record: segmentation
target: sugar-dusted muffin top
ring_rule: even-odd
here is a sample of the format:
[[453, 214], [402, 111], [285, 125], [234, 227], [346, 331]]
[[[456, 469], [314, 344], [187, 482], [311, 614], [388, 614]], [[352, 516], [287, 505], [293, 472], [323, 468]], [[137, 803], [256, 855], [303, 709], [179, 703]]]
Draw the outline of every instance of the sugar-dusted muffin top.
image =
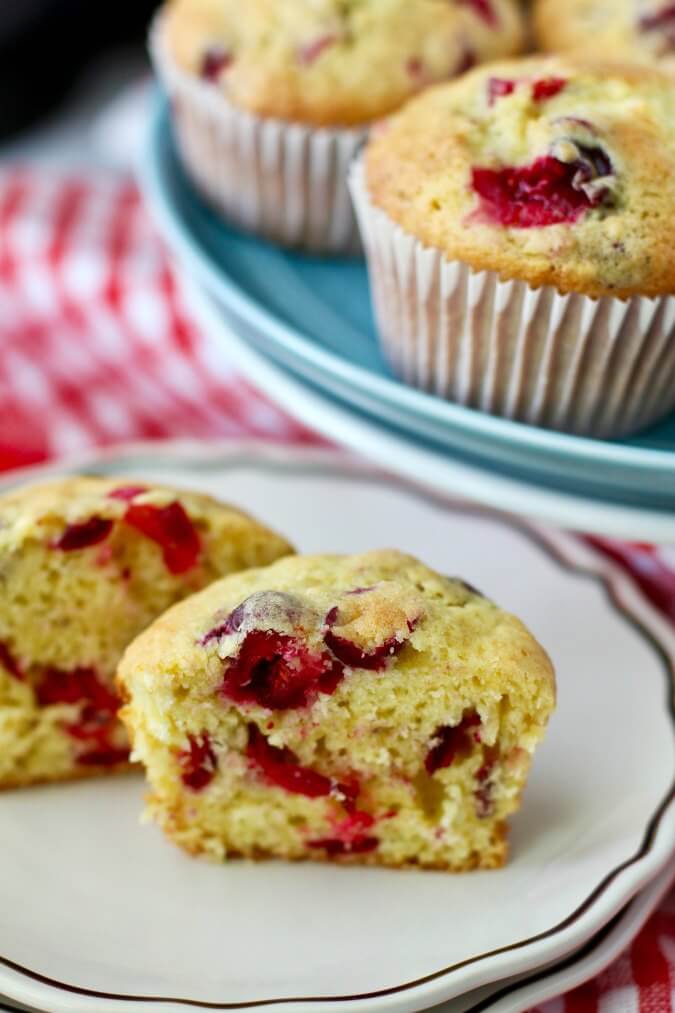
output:
[[478, 62], [519, 52], [523, 41], [522, 15], [515, 0], [245, 0], [173, 0], [165, 12], [163, 39], [176, 60], [186, 70], [216, 84], [238, 106], [255, 114], [318, 125], [350, 125], [367, 123], [392, 111], [426, 85], [456, 76]]
[[669, 0], [563, 0], [536, 0], [533, 12], [536, 39], [541, 48], [556, 52], [568, 50], [586, 50], [648, 63], [658, 60], [669, 70], [675, 70], [675, 5]]
[[[394, 550], [379, 550], [355, 556], [320, 555], [288, 557], [269, 566], [224, 578], [166, 612], [129, 647], [118, 670], [123, 689], [142, 699], [161, 725], [164, 698], [183, 687], [193, 689], [204, 705], [194, 717], [196, 731], [208, 726], [214, 691], [245, 706], [250, 714], [274, 712], [274, 723], [299, 734], [307, 707], [320, 700], [322, 713], [335, 701], [335, 723], [344, 719], [339, 716], [341, 702], [356, 688], [349, 673], [381, 671], [409, 645], [422, 674], [418, 678], [409, 664], [407, 683], [399, 688], [400, 721], [408, 707], [410, 722], [421, 705], [419, 680], [433, 696], [454, 687], [450, 717], [457, 721], [468, 704], [461, 694], [474, 692], [492, 701], [495, 691], [532, 692], [548, 714], [554, 692], [554, 672], [545, 652], [518, 619], [498, 607], [462, 581], [439, 575], [414, 558]], [[379, 692], [367, 680], [366, 694]], [[156, 727], [153, 733], [165, 738], [167, 731]], [[260, 660], [278, 659], [265, 667]]]
[[510, 61], [480, 68], [456, 82], [434, 88], [407, 105], [371, 140], [366, 153], [366, 181], [372, 200], [409, 234], [478, 270], [494, 270], [504, 277], [594, 296], [656, 296], [675, 292], [675, 89], [669, 76], [636, 65], [605, 63], [579, 55]]

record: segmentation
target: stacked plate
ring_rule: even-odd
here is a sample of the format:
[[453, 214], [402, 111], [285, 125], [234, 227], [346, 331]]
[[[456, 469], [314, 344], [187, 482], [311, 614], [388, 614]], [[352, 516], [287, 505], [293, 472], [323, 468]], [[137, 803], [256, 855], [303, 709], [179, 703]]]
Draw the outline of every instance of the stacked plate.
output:
[[[437, 1013], [522, 1011], [597, 974], [623, 950], [664, 895], [675, 871], [675, 801], [671, 782], [675, 763], [675, 716], [672, 705], [675, 635], [626, 578], [577, 539], [454, 500], [443, 500], [333, 452], [172, 444], [119, 450], [71, 463], [71, 470], [191, 486], [240, 504], [286, 533], [302, 551], [358, 551], [390, 543], [430, 561], [443, 572], [463, 574], [490, 596], [514, 609], [550, 651], [558, 671], [559, 707], [534, 765], [522, 810], [512, 822], [510, 863], [502, 870], [455, 876], [440, 873], [283, 863], [210, 865], [187, 857], [138, 820], [145, 786], [140, 776], [7, 793], [2, 799], [0, 902], [0, 1008], [69, 1013], [178, 1013], [187, 1009], [240, 1010], [273, 1009], [283, 1013], [405, 1013], [438, 1006]], [[43, 478], [61, 469], [40, 468], [10, 481]]]
[[153, 123], [143, 171], [146, 191], [166, 238], [197, 289], [197, 311], [204, 315], [210, 335], [235, 354], [240, 366], [299, 417], [326, 434], [375, 458], [381, 464], [439, 488], [570, 526], [645, 539], [675, 541], [675, 417], [635, 439], [605, 442], [546, 431], [467, 409], [405, 386], [390, 374], [379, 353], [372, 320], [365, 263], [358, 261], [320, 259], [291, 254], [226, 227], [198, 198], [184, 176], [173, 143], [166, 106], [160, 104]]

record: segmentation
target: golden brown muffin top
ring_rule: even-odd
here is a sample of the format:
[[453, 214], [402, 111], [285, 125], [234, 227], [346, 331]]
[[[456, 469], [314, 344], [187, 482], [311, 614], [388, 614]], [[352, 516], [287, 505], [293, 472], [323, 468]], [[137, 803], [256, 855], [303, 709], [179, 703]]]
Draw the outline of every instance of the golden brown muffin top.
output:
[[366, 153], [366, 182], [372, 201], [409, 234], [478, 270], [497, 271], [502, 277], [593, 296], [659, 296], [675, 292], [675, 90], [668, 75], [635, 65], [603, 62], [579, 55], [566, 57], [537, 57], [482, 67], [456, 82], [434, 88], [407, 105], [371, 140]]
[[478, 62], [519, 52], [523, 42], [523, 19], [514, 0], [245, 0], [175, 0], [166, 7], [161, 40], [181, 68], [212, 83], [240, 108], [259, 115], [323, 126], [347, 126], [367, 123], [388, 114], [427, 85], [456, 76]]

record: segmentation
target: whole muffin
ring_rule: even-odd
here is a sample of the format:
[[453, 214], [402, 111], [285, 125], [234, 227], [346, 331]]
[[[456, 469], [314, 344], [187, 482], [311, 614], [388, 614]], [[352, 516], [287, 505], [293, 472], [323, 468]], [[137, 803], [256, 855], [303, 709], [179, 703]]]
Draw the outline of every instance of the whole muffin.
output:
[[668, 0], [578, 0], [536, 0], [533, 11], [535, 37], [540, 48], [555, 52], [570, 50], [592, 50], [609, 54], [614, 58], [624, 58], [652, 64], [656, 59], [668, 70], [675, 69], [675, 5]]
[[411, 557], [389, 550], [348, 557], [324, 556], [299, 557], [218, 582], [167, 613], [129, 648], [120, 667], [120, 685], [128, 701], [121, 714], [134, 741], [134, 754], [145, 764], [152, 791], [148, 809], [172, 839], [189, 851], [220, 859], [229, 856], [330, 860], [397, 866], [410, 864], [455, 870], [502, 865], [506, 857], [506, 818], [518, 808], [533, 754], [555, 704], [555, 682], [550, 660], [522, 623], [458, 580], [442, 577]]
[[521, 60], [478, 69], [457, 82], [431, 90], [408, 105], [375, 135], [354, 171], [353, 186], [369, 255], [376, 311], [385, 350], [396, 371], [408, 381], [467, 405], [524, 421], [601, 437], [630, 433], [666, 414], [675, 404], [675, 178], [675, 90], [669, 77], [654, 70], [572, 56]]
[[292, 551], [287, 542], [248, 516], [205, 495], [132, 481], [77, 477], [19, 489], [0, 498], [0, 789], [41, 782], [85, 777], [127, 768], [129, 749], [124, 729], [117, 719], [119, 701], [112, 681], [124, 647], [165, 609], [219, 577], [240, 569], [270, 562]]
[[153, 47], [159, 72], [172, 95], [177, 133], [185, 165], [205, 196], [233, 222], [283, 243], [321, 251], [350, 251], [358, 247], [358, 237], [345, 184], [348, 165], [365, 138], [370, 124], [399, 107], [405, 100], [429, 84], [456, 76], [480, 61], [518, 52], [523, 40], [522, 17], [514, 0], [249, 0], [244, 4], [226, 0], [175, 0], [164, 9], [155, 27]]

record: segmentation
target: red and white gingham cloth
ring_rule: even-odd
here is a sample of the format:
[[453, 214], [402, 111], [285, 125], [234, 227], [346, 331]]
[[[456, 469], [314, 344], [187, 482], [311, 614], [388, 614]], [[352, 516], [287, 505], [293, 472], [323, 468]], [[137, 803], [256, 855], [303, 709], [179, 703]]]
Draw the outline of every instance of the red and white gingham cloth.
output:
[[[144, 211], [138, 191], [130, 181], [114, 176], [88, 177], [29, 168], [0, 169], [0, 471], [96, 446], [132, 440], [177, 437], [263, 437], [274, 441], [317, 443], [320, 439], [289, 418], [214, 356], [190, 318], [165, 252]], [[596, 980], [540, 1008], [548, 1013], [675, 1013], [675, 893], [640, 934], [628, 952]], [[675, 623], [675, 551], [594, 539], [595, 544], [631, 572], [651, 601]]]

